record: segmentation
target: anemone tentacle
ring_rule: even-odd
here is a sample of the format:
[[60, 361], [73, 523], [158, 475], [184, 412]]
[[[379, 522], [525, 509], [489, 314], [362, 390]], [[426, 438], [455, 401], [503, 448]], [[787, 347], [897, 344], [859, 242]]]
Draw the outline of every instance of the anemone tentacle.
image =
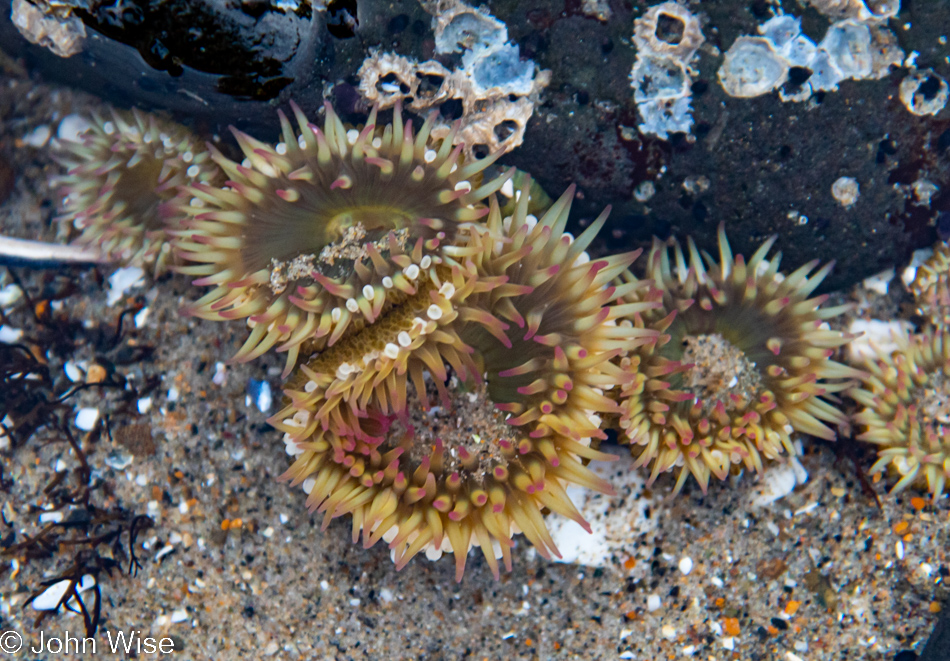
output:
[[61, 196], [59, 223], [63, 236], [79, 232], [73, 241], [77, 244], [98, 249], [108, 259], [138, 266], [152, 266], [157, 274], [163, 272], [171, 253], [166, 237], [166, 222], [174, 222], [175, 218], [166, 218], [166, 205], [180, 194], [180, 188], [187, 184], [212, 184], [221, 180], [221, 174], [204, 147], [186, 128], [161, 118], [133, 109], [130, 113], [111, 109], [108, 116], [93, 114], [88, 128], [77, 141], [62, 140], [54, 156], [68, 171], [55, 179], [54, 184]]
[[[774, 459], [784, 451], [794, 452], [790, 435], [794, 430], [831, 441], [836, 436], [833, 427], [847, 424], [847, 417], [829, 400], [863, 373], [831, 360], [834, 349], [846, 343], [851, 336], [829, 329], [825, 321], [843, 312], [847, 307], [820, 308], [827, 297], [811, 295], [831, 269], [830, 264], [816, 271], [817, 261], [805, 265], [785, 277], [779, 271], [780, 255], [767, 257], [775, 238], [766, 241], [747, 262], [741, 254], [734, 257], [723, 227], [719, 226], [719, 261], [708, 254], [700, 254], [691, 238], [687, 243], [687, 255], [675, 239], [669, 247], [655, 239], [648, 260], [648, 274], [657, 284], [645, 299], [662, 301], [662, 310], [626, 316], [629, 324], [662, 333], [660, 341], [631, 349], [618, 362], [633, 378], [621, 389], [619, 426], [640, 466], [651, 465], [651, 482], [664, 472], [680, 468], [674, 491], [679, 491], [692, 474], [705, 492], [711, 474], [724, 480], [733, 466], [742, 465], [751, 470], [760, 471], [764, 460]], [[637, 279], [627, 273], [620, 282], [631, 283]]]
[[224, 188], [191, 187], [192, 202], [181, 209], [191, 220], [176, 236], [176, 250], [189, 264], [178, 271], [198, 278], [195, 283], [213, 288], [187, 309], [191, 314], [210, 319], [247, 319], [254, 330], [234, 359], [248, 361], [272, 347], [288, 353], [286, 375], [292, 368], [302, 350], [311, 352], [333, 345], [345, 335], [375, 321], [390, 305], [416, 292], [413, 274], [425, 269], [446, 242], [453, 241], [460, 227], [483, 217], [487, 211], [479, 202], [500, 188], [510, 173], [477, 186], [476, 177], [498, 157], [495, 153], [475, 163], [464, 164], [450, 136], [439, 145], [430, 143], [431, 116], [416, 135], [397, 107], [391, 124], [378, 128], [375, 109], [362, 130], [347, 130], [328, 103], [323, 129], [310, 124], [298, 107], [292, 106], [299, 130], [280, 112], [283, 142], [273, 147], [233, 130], [246, 161], [239, 165], [213, 149], [213, 158], [229, 178]]

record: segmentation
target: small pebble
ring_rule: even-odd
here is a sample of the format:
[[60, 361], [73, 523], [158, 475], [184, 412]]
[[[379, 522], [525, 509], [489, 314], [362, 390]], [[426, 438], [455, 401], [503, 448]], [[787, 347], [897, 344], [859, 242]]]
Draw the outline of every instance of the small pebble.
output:
[[64, 366], [64, 372], [71, 382], [75, 383], [83, 380], [83, 375], [81, 371], [73, 361], [67, 361]]
[[47, 125], [41, 125], [28, 134], [23, 137], [23, 142], [27, 145], [37, 148], [43, 147], [49, 140], [52, 134], [50, 127]]
[[249, 406], [253, 403], [262, 413], [266, 413], [270, 410], [273, 400], [270, 384], [266, 381], [249, 378], [246, 391], [246, 405]]
[[13, 328], [7, 325], [0, 325], [0, 342], [10, 344], [19, 342], [23, 335], [23, 331], [20, 329]]
[[647, 607], [648, 611], [652, 612], [658, 610], [661, 606], [661, 598], [657, 595], [653, 594], [648, 596], [647, 601]]
[[681, 572], [685, 575], [689, 575], [693, 568], [693, 562], [691, 558], [685, 555], [679, 562], [678, 566]]
[[22, 291], [19, 286], [12, 283], [0, 288], [0, 307], [7, 308], [11, 306], [19, 300], [22, 296]]
[[132, 454], [120, 451], [114, 451], [105, 457], [104, 462], [109, 467], [120, 471], [125, 469], [133, 463], [134, 458]]
[[212, 378], [212, 382], [216, 385], [221, 386], [226, 382], [227, 374], [226, 369], [226, 365], [221, 362], [215, 362], [215, 372]]
[[135, 314], [134, 319], [135, 327], [140, 329], [144, 327], [150, 312], [150, 308], [145, 307]]
[[96, 408], [83, 408], [78, 411], [75, 420], [75, 426], [84, 431], [89, 431], [93, 429], [99, 417], [99, 410]]
[[109, 285], [109, 289], [107, 295], [107, 303], [110, 307], [114, 305], [131, 289], [145, 284], [143, 269], [138, 267], [118, 268], [108, 279]]
[[87, 369], [86, 376], [86, 383], [92, 384], [96, 383], [100, 383], [106, 379], [106, 372], [105, 368], [97, 364], [93, 364]]

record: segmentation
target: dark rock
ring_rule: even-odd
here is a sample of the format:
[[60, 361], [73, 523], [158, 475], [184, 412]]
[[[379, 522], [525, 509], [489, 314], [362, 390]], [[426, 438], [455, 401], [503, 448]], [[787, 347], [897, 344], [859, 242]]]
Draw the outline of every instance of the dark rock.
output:
[[[614, 209], [594, 252], [614, 252], [648, 245], [652, 235], [692, 235], [701, 248], [714, 251], [717, 225], [725, 223], [735, 251], [748, 255], [769, 236], [777, 233], [785, 271], [814, 259], [838, 262], [822, 289], [840, 288], [886, 268], [901, 265], [915, 249], [930, 245], [938, 236], [938, 214], [950, 211], [950, 121], [912, 115], [899, 103], [897, 89], [905, 72], [896, 70], [880, 81], [846, 81], [837, 92], [817, 94], [807, 103], [783, 103], [776, 94], [750, 99], [728, 98], [716, 77], [723, 53], [740, 34], [755, 34], [766, 4], [735, 0], [700, 5], [707, 45], [699, 52], [693, 84], [693, 132], [663, 140], [641, 135], [628, 78], [636, 53], [630, 42], [634, 19], [644, 12], [645, 3], [611, 3], [612, 19], [604, 23], [583, 14], [578, 2], [496, 0], [489, 10], [508, 25], [509, 38], [553, 76], [527, 129], [524, 144], [502, 160], [532, 174], [552, 197], [577, 182], [573, 232], [608, 204]], [[103, 17], [116, 3], [96, 0], [83, 17], [96, 30], [82, 53], [65, 61], [27, 43], [8, 22], [0, 22], [0, 42], [46, 78], [90, 90], [112, 103], [170, 110], [178, 119], [212, 135], [231, 123], [267, 141], [277, 138], [275, 108], [294, 98], [308, 114], [315, 114], [327, 94], [350, 121], [358, 122], [366, 108], [358, 97], [356, 73], [371, 47], [426, 60], [432, 51], [431, 17], [415, 2], [382, 3], [377, 0], [334, 0], [325, 11], [282, 12], [263, 0], [248, 0], [237, 5], [215, 0], [180, 15], [168, 12], [183, 0], [127, 0], [116, 28]], [[903, 50], [919, 52], [918, 63], [948, 79], [950, 71], [937, 46], [942, 27], [950, 23], [950, 4], [915, 3], [903, 9], [900, 18], [915, 28], [899, 34]], [[841, 176], [852, 176], [861, 184], [858, 202], [845, 210], [831, 195], [831, 185]], [[929, 208], [906, 201], [907, 187], [923, 177], [940, 187]], [[820, 39], [830, 22], [813, 11], [803, 13], [803, 31]], [[633, 199], [633, 191], [645, 181], [653, 182], [657, 193], [644, 203]], [[702, 176], [710, 182], [702, 191], [684, 191], [683, 182]], [[802, 84], [810, 72], [794, 70], [791, 86]], [[443, 64], [454, 66], [458, 56], [442, 56]], [[9, 16], [9, 0], [0, 0], [0, 10]]]

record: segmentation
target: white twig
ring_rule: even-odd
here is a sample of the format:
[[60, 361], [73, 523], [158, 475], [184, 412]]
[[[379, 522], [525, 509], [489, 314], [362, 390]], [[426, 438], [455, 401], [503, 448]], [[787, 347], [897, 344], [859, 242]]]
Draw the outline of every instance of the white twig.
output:
[[13, 238], [0, 235], [0, 264], [35, 266], [43, 266], [104, 263], [111, 261], [96, 251], [71, 245], [54, 244], [37, 241]]

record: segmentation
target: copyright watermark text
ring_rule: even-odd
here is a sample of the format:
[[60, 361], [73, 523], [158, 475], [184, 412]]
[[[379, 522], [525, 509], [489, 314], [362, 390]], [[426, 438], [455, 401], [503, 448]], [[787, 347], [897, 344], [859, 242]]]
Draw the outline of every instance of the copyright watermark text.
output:
[[0, 633], [0, 653], [12, 655], [24, 650], [37, 655], [43, 654], [52, 655], [94, 655], [102, 653], [133, 655], [137, 656], [161, 653], [169, 654], [176, 650], [172, 637], [152, 637], [139, 630], [119, 631], [106, 631], [99, 639], [77, 635], [67, 630], [60, 635], [52, 635], [40, 630], [39, 641], [25, 643], [22, 635], [12, 629]]

